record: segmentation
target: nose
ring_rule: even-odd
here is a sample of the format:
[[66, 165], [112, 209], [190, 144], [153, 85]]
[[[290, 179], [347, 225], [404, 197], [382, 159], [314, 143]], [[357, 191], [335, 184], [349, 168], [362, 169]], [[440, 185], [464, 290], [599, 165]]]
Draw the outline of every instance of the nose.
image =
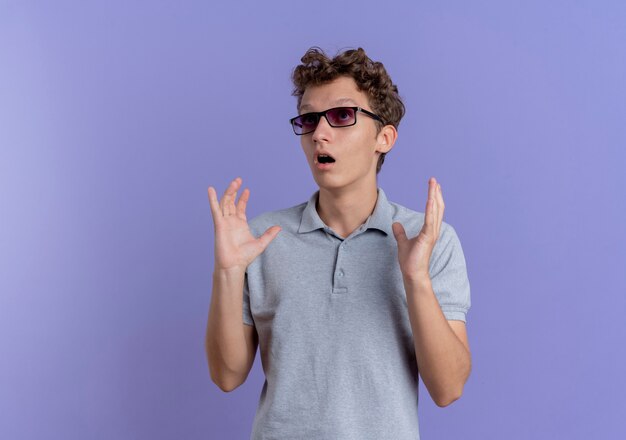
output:
[[317, 143], [321, 141], [328, 142], [332, 129], [327, 120], [323, 115], [320, 119], [316, 128], [312, 134], [312, 140]]

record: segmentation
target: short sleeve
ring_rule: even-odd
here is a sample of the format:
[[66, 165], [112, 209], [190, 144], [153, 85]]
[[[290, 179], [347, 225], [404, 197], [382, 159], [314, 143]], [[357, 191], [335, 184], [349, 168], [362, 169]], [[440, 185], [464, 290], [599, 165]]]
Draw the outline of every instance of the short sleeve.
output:
[[447, 320], [460, 320], [466, 323], [466, 315], [471, 306], [470, 291], [470, 285], [467, 273], [466, 262], [459, 238], [451, 225], [442, 223], [442, 227], [439, 240], [433, 251], [430, 270], [431, 283], [443, 313]]
[[244, 279], [243, 298], [243, 321], [245, 324], [254, 326], [254, 322], [252, 316], [250, 306], [250, 298], [248, 282], [248, 275], [246, 271]]

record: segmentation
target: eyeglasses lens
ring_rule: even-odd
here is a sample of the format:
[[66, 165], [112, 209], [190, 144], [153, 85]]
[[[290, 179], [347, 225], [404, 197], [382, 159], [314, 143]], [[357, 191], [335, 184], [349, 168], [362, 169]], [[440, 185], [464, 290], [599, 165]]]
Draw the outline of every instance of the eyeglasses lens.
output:
[[345, 126], [352, 125], [355, 121], [355, 113], [354, 109], [345, 107], [347, 108], [337, 108], [329, 110], [326, 115], [329, 121], [332, 126]]
[[293, 122], [294, 129], [296, 130], [296, 133], [300, 134], [314, 131], [318, 124], [319, 120], [319, 115], [313, 114], [305, 114], [295, 119]]
[[[346, 107], [332, 108], [326, 112], [326, 117], [330, 125], [335, 127], [349, 126], [355, 124], [355, 110], [352, 108]], [[299, 134], [307, 133], [315, 131], [319, 122], [321, 116], [314, 113], [308, 113], [300, 116], [293, 120], [293, 126], [296, 133]]]

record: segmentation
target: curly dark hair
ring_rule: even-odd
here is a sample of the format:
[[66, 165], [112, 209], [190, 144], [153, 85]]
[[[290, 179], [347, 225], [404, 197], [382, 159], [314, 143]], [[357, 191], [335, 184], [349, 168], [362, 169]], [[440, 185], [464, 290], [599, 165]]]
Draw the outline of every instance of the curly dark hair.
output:
[[[302, 64], [295, 67], [292, 74], [292, 80], [295, 87], [292, 93], [297, 99], [297, 108], [299, 109], [303, 95], [307, 87], [325, 84], [341, 76], [348, 76], [354, 79], [359, 90], [366, 92], [372, 111], [383, 119], [384, 124], [377, 121], [377, 133], [386, 125], [392, 125], [397, 129], [401, 120], [405, 113], [405, 107], [398, 93], [398, 88], [392, 81], [383, 64], [370, 59], [362, 48], [345, 50], [331, 59], [318, 47], [311, 47], [301, 59]], [[378, 174], [384, 161], [386, 153], [381, 153], [378, 161], [376, 173]]]

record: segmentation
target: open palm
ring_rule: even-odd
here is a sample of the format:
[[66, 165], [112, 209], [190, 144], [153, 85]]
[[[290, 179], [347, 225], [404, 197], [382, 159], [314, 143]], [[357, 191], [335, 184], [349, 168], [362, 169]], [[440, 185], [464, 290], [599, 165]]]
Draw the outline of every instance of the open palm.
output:
[[259, 238], [255, 238], [250, 230], [245, 213], [250, 192], [248, 188], [243, 191], [237, 203], [235, 201], [238, 189], [241, 187], [242, 179], [238, 177], [233, 180], [225, 191], [221, 201], [218, 201], [215, 189], [209, 185], [208, 194], [215, 230], [215, 270], [228, 270], [237, 269], [245, 271], [248, 266], [256, 257], [260, 255], [281, 230], [280, 226], [273, 226], [267, 229]]
[[418, 235], [410, 239], [407, 238], [403, 225], [398, 222], [393, 223], [392, 229], [398, 245], [398, 258], [401, 271], [405, 278], [416, 279], [425, 277], [429, 277], [429, 267], [432, 251], [439, 237], [445, 205], [442, 196], [441, 187], [433, 176], [429, 181], [428, 200], [426, 205], [426, 209], [423, 227]]

